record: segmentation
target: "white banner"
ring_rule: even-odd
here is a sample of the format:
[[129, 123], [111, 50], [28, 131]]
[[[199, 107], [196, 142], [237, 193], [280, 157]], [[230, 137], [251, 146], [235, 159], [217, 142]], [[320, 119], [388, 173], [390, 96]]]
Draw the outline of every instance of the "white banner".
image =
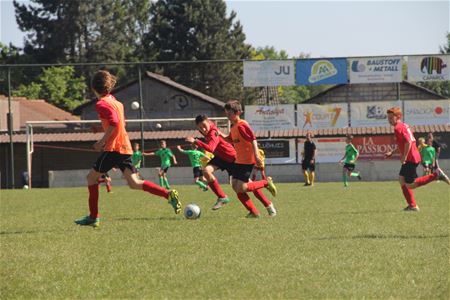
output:
[[245, 120], [249, 123], [253, 130], [265, 130], [288, 129], [295, 128], [295, 118], [294, 105], [263, 106], [254, 106], [246, 105], [245, 108]]
[[[315, 142], [317, 152], [316, 157], [316, 163], [338, 163], [343, 156], [345, 152], [346, 143], [345, 142], [345, 138], [317, 138], [313, 139], [314, 144]], [[303, 151], [304, 143], [305, 139], [298, 139], [298, 160], [300, 163], [302, 159], [301, 152]]]
[[434, 100], [404, 101], [404, 119], [407, 124], [412, 125], [425, 125], [446, 124], [450, 124], [450, 99], [446, 99], [442, 100]]
[[401, 101], [380, 101], [378, 102], [368, 102], [350, 103], [351, 118], [351, 127], [367, 127], [380, 126], [385, 127], [390, 126], [387, 120], [387, 115], [386, 111], [390, 108], [394, 106], [401, 107]]
[[347, 103], [337, 103], [335, 104], [322, 105], [312, 104], [301, 104], [297, 105], [297, 127], [301, 129], [311, 129], [334, 128], [343, 128], [348, 127], [348, 122]]
[[272, 86], [291, 86], [295, 85], [295, 61], [291, 60], [282, 60], [278, 61], [244, 61], [244, 69], [243, 74], [245, 87]]
[[349, 59], [350, 71], [350, 83], [368, 83], [391, 82], [402, 82], [402, 57], [397, 56], [395, 57], [387, 57], [359, 58]]
[[450, 55], [435, 55], [431, 56], [408, 56], [408, 81], [439, 81], [450, 80]]

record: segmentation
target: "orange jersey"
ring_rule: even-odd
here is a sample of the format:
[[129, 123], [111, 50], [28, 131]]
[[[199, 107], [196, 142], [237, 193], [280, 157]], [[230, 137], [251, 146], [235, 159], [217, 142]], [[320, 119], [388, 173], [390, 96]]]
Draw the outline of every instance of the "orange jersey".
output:
[[242, 164], [255, 164], [256, 162], [253, 149], [252, 142], [255, 138], [253, 133], [248, 123], [244, 120], [240, 119], [237, 124], [233, 125], [230, 130], [230, 136], [236, 151], [236, 158], [235, 163]]
[[132, 154], [133, 152], [129, 138], [125, 128], [125, 121], [123, 104], [115, 99], [115, 97], [109, 94], [103, 97], [97, 101], [96, 108], [104, 130], [105, 132], [109, 126], [114, 126], [115, 128], [111, 135], [106, 142], [104, 147], [104, 151], [113, 152], [118, 152], [122, 154]]

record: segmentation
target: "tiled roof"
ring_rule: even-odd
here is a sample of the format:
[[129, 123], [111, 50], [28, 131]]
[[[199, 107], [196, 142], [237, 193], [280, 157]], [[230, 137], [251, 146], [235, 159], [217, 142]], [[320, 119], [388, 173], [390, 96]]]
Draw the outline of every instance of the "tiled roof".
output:
[[[24, 97], [12, 97], [11, 100], [15, 102], [19, 102], [20, 108], [20, 127], [24, 128], [27, 121], [56, 121], [75, 120], [79, 120], [79, 118], [49, 103], [44, 100], [39, 99], [35, 100], [31, 100]], [[8, 101], [8, 97], [0, 94], [0, 101]], [[65, 125], [58, 125], [46, 126], [49, 127], [65, 127]]]
[[[255, 132], [256, 138], [289, 138], [304, 137], [308, 131], [312, 132], [314, 136], [318, 137], [333, 136], [343, 136], [347, 134], [360, 135], [374, 135], [393, 134], [393, 127], [372, 127], [370, 128], [341, 128], [331, 129], [303, 130], [298, 128], [281, 130], [264, 130]], [[98, 140], [103, 136], [102, 132], [92, 133], [94, 132], [74, 132], [70, 133], [34, 133], [33, 138], [34, 142], [93, 142]], [[171, 131], [150, 131], [144, 132], [144, 140], [173, 139], [183, 139], [189, 136], [200, 138], [201, 136], [199, 132], [195, 130], [175, 130]], [[450, 132], [450, 125], [419, 125], [411, 127], [414, 133], [442, 132]], [[13, 141], [17, 143], [26, 143], [26, 135], [22, 133], [13, 135]], [[128, 132], [130, 140], [140, 140], [140, 131]], [[0, 143], [9, 143], [9, 136], [6, 134], [0, 134]]]

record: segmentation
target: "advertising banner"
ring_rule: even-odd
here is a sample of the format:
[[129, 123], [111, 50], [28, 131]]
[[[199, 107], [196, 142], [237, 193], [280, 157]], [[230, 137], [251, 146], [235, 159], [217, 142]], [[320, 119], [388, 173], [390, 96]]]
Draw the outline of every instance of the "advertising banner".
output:
[[245, 108], [245, 120], [249, 123], [253, 130], [267, 130], [284, 129], [288, 129], [295, 128], [295, 116], [294, 105], [263, 106], [247, 105]]
[[410, 125], [427, 125], [446, 124], [450, 124], [450, 99], [445, 99], [443, 100], [432, 100], [408, 101], [404, 101], [404, 121]]
[[292, 163], [292, 164], [296, 163], [295, 150], [295, 139], [282, 140], [270, 139], [268, 140], [258, 140], [258, 144], [259, 148], [264, 150], [265, 154], [265, 164], [288, 164]]
[[379, 126], [386, 127], [390, 126], [387, 120], [387, 116], [386, 111], [390, 108], [395, 106], [402, 107], [401, 102], [399, 101], [380, 101], [378, 102], [370, 102], [350, 103], [350, 115], [351, 127], [368, 127]]
[[[385, 153], [387, 152], [396, 150], [398, 147], [394, 137], [394, 135], [369, 135], [364, 137], [360, 136], [357, 136], [353, 138], [352, 142], [356, 148], [359, 152], [359, 156], [358, 160], [385, 160]], [[389, 159], [394, 159], [398, 160], [400, 156], [397, 152]]]
[[350, 83], [372, 83], [395, 82], [402, 82], [402, 57], [397, 56], [395, 57], [383, 57], [359, 58], [349, 59], [350, 73]]
[[305, 104], [297, 105], [297, 124], [300, 129], [311, 129], [334, 128], [341, 128], [348, 127], [348, 122], [347, 103], [338, 103], [336, 104], [323, 105], [311, 104]]
[[274, 86], [291, 86], [295, 85], [295, 66], [293, 60], [281, 60], [279, 61], [245, 61], [243, 74], [245, 87]]
[[[341, 159], [345, 152], [345, 148], [346, 144], [345, 142], [345, 138], [337, 137], [339, 138], [321, 138], [313, 139], [314, 144], [315, 142], [317, 152], [316, 157], [316, 163], [338, 163], [340, 159]], [[298, 139], [298, 161], [301, 162], [302, 158], [301, 152], [303, 151], [305, 139]]]
[[296, 85], [309, 85], [332, 84], [344, 84], [348, 83], [347, 66], [347, 61], [344, 57], [339, 59], [302, 59], [296, 61]]
[[407, 74], [409, 81], [439, 81], [450, 80], [450, 55], [434, 55], [430, 56], [408, 56], [408, 70]]

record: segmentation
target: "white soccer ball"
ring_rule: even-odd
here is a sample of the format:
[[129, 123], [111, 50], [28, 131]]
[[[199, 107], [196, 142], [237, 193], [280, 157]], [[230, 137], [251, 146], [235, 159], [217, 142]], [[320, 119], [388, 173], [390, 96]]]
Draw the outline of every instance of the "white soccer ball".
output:
[[157, 127], [155, 128], [162, 128], [162, 125], [159, 123], [158, 122], [155, 126]]
[[24, 184], [23, 189], [29, 189], [29, 186], [27, 185], [25, 185]]
[[184, 215], [186, 219], [197, 219], [199, 218], [201, 214], [201, 210], [199, 206], [197, 204], [193, 203], [187, 205], [184, 210]]
[[139, 102], [137, 101], [133, 101], [131, 104], [131, 108], [134, 110], [138, 110], [140, 106]]

